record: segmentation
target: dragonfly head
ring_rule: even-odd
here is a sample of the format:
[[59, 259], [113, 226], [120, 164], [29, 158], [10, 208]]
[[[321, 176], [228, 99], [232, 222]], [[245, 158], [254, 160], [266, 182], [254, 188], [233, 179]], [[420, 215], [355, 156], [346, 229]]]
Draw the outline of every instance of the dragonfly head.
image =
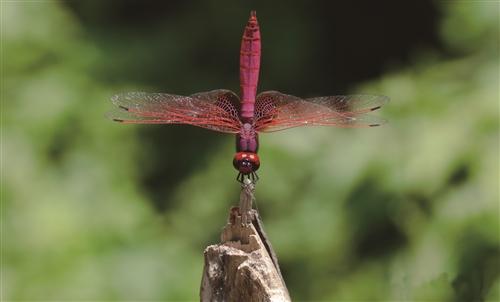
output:
[[250, 174], [258, 170], [260, 166], [260, 160], [257, 154], [256, 153], [248, 152], [237, 152], [234, 157], [233, 161], [233, 165], [237, 171], [238, 170], [241, 173], [245, 175]]

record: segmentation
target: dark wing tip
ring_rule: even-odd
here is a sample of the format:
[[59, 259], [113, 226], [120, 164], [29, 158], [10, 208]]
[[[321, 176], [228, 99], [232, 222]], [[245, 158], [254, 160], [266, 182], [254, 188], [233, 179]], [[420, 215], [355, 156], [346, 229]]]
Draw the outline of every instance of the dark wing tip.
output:
[[104, 114], [104, 117], [112, 121], [116, 122], [123, 123], [125, 120], [121, 118], [120, 117], [119, 115], [121, 111], [119, 111], [115, 109], [116, 110], [109, 111]]
[[[372, 104], [376, 106], [372, 108], [370, 108], [370, 111], [374, 111], [379, 109], [390, 101], [390, 99], [388, 96], [382, 95], [367, 95], [365, 96], [374, 97], [376, 102], [375, 104]], [[361, 95], [364, 96], [366, 95]]]
[[382, 126], [388, 122], [387, 120], [383, 119], [376, 118], [376, 120], [373, 120], [371, 124], [368, 124], [369, 127], [377, 127]]
[[126, 107], [121, 105], [118, 105], [118, 108], [122, 109], [126, 111], [129, 111], [129, 108]]
[[377, 127], [382, 126], [388, 122], [387, 120], [383, 119], [378, 119], [376, 122], [368, 125], [370, 127]]

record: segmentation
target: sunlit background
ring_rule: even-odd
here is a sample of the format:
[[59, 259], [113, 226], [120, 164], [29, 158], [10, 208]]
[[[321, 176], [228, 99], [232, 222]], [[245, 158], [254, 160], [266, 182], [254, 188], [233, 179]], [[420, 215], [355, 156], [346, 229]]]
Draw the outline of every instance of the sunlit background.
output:
[[2, 297], [7, 300], [69, 301], [74, 300], [197, 300], [203, 265], [203, 250], [207, 245], [217, 243], [230, 207], [237, 204], [240, 190], [232, 164], [234, 137], [188, 126], [122, 125], [105, 119], [112, 94], [128, 91], [167, 92], [186, 95], [218, 88], [239, 91], [238, 58], [242, 31], [251, 9], [257, 9], [263, 40], [260, 90], [277, 90], [304, 97], [353, 93], [384, 94], [392, 99], [378, 114], [390, 122], [382, 127], [365, 129], [298, 128], [261, 136], [261, 166], [256, 194], [258, 207], [275, 250], [292, 298], [297, 301], [499, 301], [500, 297], [499, 190], [499, 3], [495, 1], [338, 1], [198, 1], [1, 1], [2, 48]]

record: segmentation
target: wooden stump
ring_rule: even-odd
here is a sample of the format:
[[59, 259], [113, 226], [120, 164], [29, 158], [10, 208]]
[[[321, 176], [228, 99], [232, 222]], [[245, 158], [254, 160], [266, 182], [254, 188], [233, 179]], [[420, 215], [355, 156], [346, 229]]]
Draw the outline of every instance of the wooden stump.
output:
[[200, 292], [200, 298], [202, 302], [215, 301], [291, 301], [279, 268], [277, 258], [264, 231], [263, 226], [257, 211], [251, 209], [253, 198], [253, 184], [245, 183], [242, 187], [242, 192], [240, 198], [240, 207], [233, 207], [230, 212], [228, 221], [222, 232], [220, 244], [208, 246], [203, 253], [205, 262]]

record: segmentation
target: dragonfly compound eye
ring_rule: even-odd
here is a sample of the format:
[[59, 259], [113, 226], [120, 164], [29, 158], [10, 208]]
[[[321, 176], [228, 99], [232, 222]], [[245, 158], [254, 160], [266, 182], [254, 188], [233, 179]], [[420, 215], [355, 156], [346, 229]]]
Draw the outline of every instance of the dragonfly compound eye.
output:
[[258, 156], [256, 153], [246, 152], [237, 152], [234, 157], [233, 161], [233, 165], [235, 168], [237, 170], [243, 174], [249, 174], [258, 170], [260, 166], [260, 161]]

